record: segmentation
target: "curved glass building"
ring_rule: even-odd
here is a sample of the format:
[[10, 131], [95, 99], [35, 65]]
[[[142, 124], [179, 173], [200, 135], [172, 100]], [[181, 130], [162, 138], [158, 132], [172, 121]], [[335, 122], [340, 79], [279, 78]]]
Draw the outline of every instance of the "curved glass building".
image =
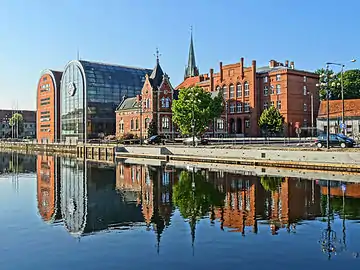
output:
[[83, 142], [93, 138], [115, 134], [115, 110], [124, 96], [133, 97], [141, 93], [146, 74], [151, 74], [152, 69], [137, 68], [78, 60], [73, 60], [66, 65], [63, 74], [61, 82], [60, 93], [61, 107], [60, 111], [61, 119], [61, 141], [70, 143]]

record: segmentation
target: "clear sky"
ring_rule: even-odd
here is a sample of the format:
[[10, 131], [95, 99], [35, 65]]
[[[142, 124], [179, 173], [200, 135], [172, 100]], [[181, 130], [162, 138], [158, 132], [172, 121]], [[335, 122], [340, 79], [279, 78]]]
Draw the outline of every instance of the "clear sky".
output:
[[150, 68], [156, 64], [154, 54], [158, 46], [161, 54], [160, 62], [164, 70], [169, 76], [174, 87], [182, 81], [189, 48], [190, 26], [193, 26], [196, 60], [201, 73], [207, 73], [211, 67], [218, 71], [219, 60], [225, 64], [238, 62], [241, 57], [245, 57], [245, 64], [251, 65], [251, 60], [256, 59], [258, 65], [266, 65], [270, 59], [295, 61], [296, 68], [314, 70], [323, 66], [326, 61], [345, 61], [356, 57], [359, 61], [347, 67], [360, 68], [360, 18], [359, 14], [360, 0], [302, 0], [174, 0], [62, 0], [56, 1], [34, 0], [0, 0], [0, 108], [10, 108], [18, 102], [19, 109], [36, 109], [36, 88], [40, 73], [44, 68], [62, 69], [68, 61], [76, 58], [78, 47], [82, 59]]

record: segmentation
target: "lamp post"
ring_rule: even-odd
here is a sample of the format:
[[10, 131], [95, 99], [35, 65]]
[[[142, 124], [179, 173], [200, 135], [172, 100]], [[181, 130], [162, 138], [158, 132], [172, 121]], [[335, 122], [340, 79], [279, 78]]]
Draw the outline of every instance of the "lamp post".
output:
[[314, 104], [313, 93], [309, 92], [306, 92], [310, 95], [311, 103], [311, 137], [313, 137], [314, 121]]
[[143, 110], [142, 106], [143, 106], [142, 98], [140, 95], [139, 99], [140, 99], [139, 105], [140, 109], [139, 107], [140, 111], [140, 145], [144, 144], [143, 143], [142, 134], [142, 127], [143, 123], [142, 116]]
[[[344, 97], [344, 93], [343, 76], [345, 64], [343, 63], [338, 63], [328, 62], [327, 65], [333, 65], [340, 66], [341, 68], [341, 72], [340, 81], [341, 91], [342, 109], [342, 133], [344, 134], [346, 133], [345, 130], [344, 126], [345, 122], [345, 110]], [[353, 63], [356, 62], [356, 59], [351, 59], [353, 60], [348, 61]]]

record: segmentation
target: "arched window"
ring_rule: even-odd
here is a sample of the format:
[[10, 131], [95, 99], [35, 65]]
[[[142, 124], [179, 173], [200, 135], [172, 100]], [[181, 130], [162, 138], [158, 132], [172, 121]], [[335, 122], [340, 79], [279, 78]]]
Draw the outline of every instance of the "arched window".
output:
[[220, 86], [216, 86], [216, 91], [220, 91], [221, 89], [221, 87]]
[[235, 93], [234, 86], [232, 83], [229, 87], [229, 93], [230, 91], [229, 95], [231, 99], [235, 98]]
[[150, 109], [150, 99], [148, 99], [150, 98], [146, 99], [146, 108], [149, 109]]
[[242, 87], [241, 83], [237, 83], [236, 88], [236, 97], [238, 98], [242, 96]]
[[130, 129], [133, 130], [134, 128], [134, 121], [135, 120], [131, 119], [130, 124]]
[[249, 96], [249, 91], [250, 93], [249, 88], [249, 83], [246, 81], [244, 84], [244, 96]]
[[162, 120], [162, 128], [165, 129], [169, 129], [170, 123], [168, 122], [170, 122], [168, 117], [163, 117]]
[[149, 128], [150, 120], [149, 118], [146, 118], [144, 122], [144, 124], [145, 128]]
[[222, 89], [223, 93], [223, 97], [226, 101], [228, 96], [227, 90], [228, 92], [227, 87], [225, 84]]
[[136, 119], [135, 124], [135, 128], [136, 130], [139, 129], [139, 123], [138, 119]]

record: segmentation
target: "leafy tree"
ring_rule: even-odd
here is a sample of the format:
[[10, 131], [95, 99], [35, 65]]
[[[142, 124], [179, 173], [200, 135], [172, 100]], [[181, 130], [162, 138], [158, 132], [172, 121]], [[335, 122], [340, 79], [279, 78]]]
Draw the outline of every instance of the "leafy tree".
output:
[[262, 176], [261, 179], [261, 184], [266, 191], [270, 191], [272, 192], [276, 191], [281, 184], [282, 180], [282, 178], [280, 177]]
[[262, 113], [258, 122], [259, 126], [267, 135], [269, 134], [273, 134], [281, 132], [283, 129], [284, 118], [281, 114], [278, 109], [276, 109], [273, 105], [269, 108], [264, 110]]
[[[201, 174], [201, 172], [192, 173], [187, 171], [182, 171], [180, 175], [178, 183], [173, 187], [173, 200], [174, 204], [178, 207], [181, 214], [184, 218], [201, 218], [207, 215], [212, 206], [219, 207], [224, 205], [225, 194], [216, 189], [213, 184], [210, 183], [205, 180], [205, 176]], [[193, 187], [193, 181], [195, 184]]]
[[[344, 99], [353, 99], [360, 98], [360, 69], [355, 69], [353, 70], [348, 70], [343, 73]], [[329, 75], [330, 79], [329, 81], [330, 87], [330, 100], [337, 100], [341, 99], [341, 73], [335, 74], [333, 70], [326, 71], [325, 69], [319, 69], [314, 73], [321, 74], [325, 74], [325, 76]], [[326, 89], [320, 89], [320, 100], [326, 100]], [[325, 81], [325, 77], [320, 77], [320, 83]]]
[[23, 133], [24, 129], [23, 117], [22, 114], [18, 113], [16, 113], [12, 115], [12, 116], [9, 120], [9, 125], [14, 128], [14, 135], [16, 134], [18, 136]]
[[150, 124], [149, 122], [148, 134], [148, 138], [149, 138], [153, 136], [158, 134], [157, 131], [157, 126], [155, 121], [153, 120], [151, 120]]
[[[319, 83], [324, 83], [327, 77], [329, 77], [329, 84], [332, 86], [334, 82], [336, 85], [338, 78], [337, 80], [337, 75], [332, 71], [334, 70], [321, 68], [317, 70], [314, 72], [320, 76], [319, 81]], [[326, 100], [326, 89], [322, 88], [319, 90], [320, 100]], [[330, 95], [330, 98], [332, 98], [332, 95]], [[337, 99], [336, 97], [335, 99]]]
[[207, 128], [210, 121], [220, 116], [223, 110], [223, 99], [220, 92], [216, 97], [212, 98], [211, 93], [205, 91], [201, 88], [196, 86], [197, 87], [192, 87], [183, 89], [179, 91], [179, 96], [178, 100], [173, 100], [172, 110], [173, 114], [172, 119], [174, 123], [178, 126], [183, 136], [192, 134], [192, 124], [194, 124], [194, 129], [195, 135], [200, 135], [205, 132]]

